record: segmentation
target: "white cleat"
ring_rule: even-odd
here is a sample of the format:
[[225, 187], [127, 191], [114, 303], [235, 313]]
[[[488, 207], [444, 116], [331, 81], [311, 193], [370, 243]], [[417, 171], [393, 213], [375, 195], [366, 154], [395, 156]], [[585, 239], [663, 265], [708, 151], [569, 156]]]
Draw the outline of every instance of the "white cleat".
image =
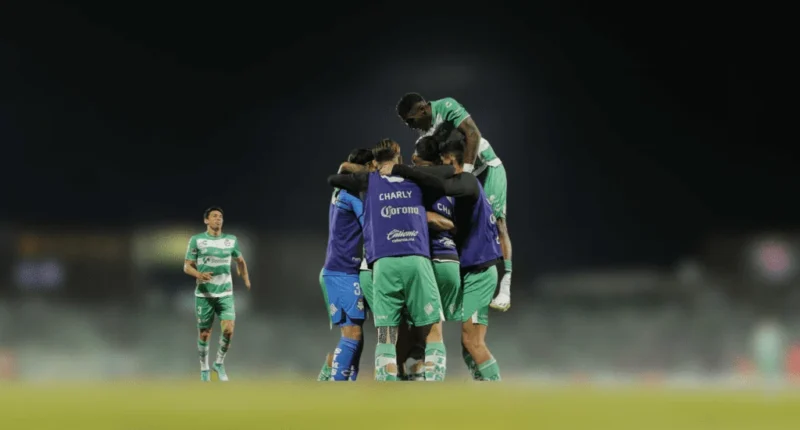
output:
[[510, 300], [510, 292], [511, 274], [507, 272], [503, 277], [500, 284], [500, 290], [497, 296], [491, 301], [490, 306], [493, 309], [504, 312], [508, 310], [511, 305]]

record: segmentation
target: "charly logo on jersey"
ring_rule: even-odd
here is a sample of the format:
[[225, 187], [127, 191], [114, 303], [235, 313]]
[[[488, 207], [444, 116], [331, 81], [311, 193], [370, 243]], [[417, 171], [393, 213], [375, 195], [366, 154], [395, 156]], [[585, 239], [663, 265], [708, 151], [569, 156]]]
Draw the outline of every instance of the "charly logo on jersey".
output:
[[201, 247], [205, 247], [207, 246], [207, 242], [206, 240], [202, 240], [198, 242], [198, 245]]
[[385, 206], [381, 208], [381, 216], [385, 218], [391, 218], [398, 215], [420, 215], [420, 211], [419, 207], [415, 206], [409, 206], [397, 207], [389, 206]]
[[496, 216], [493, 214], [491, 214], [490, 217], [490, 223], [492, 224], [496, 224]]
[[338, 309], [337, 308], [334, 304], [330, 304], [329, 308], [329, 312], [332, 317], [335, 313], [336, 313]]
[[415, 240], [419, 234], [419, 232], [415, 230], [404, 230], [394, 229], [387, 234], [387, 240], [393, 242], [391, 243], [410, 242]]
[[444, 247], [451, 248], [455, 248], [456, 246], [454, 240], [450, 238], [445, 237], [438, 240], [438, 242]]
[[405, 181], [405, 178], [404, 178], [397, 176], [391, 176], [381, 175], [381, 177], [391, 183], [401, 183]]
[[451, 208], [450, 208], [443, 204], [437, 202], [435, 206], [436, 206], [436, 210], [441, 213], [445, 214], [450, 217], [452, 217], [452, 213]]

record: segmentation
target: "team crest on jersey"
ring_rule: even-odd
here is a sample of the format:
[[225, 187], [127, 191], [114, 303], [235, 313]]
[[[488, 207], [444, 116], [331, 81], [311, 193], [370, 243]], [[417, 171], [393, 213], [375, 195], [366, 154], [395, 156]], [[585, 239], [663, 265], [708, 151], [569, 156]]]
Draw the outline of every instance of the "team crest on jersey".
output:
[[225, 247], [229, 247], [231, 243], [230, 240], [226, 239], [225, 238], [224, 242], [223, 242]]
[[363, 299], [359, 298], [357, 302], [357, 308], [359, 311], [363, 311], [364, 310], [364, 306]]
[[329, 308], [329, 312], [332, 317], [335, 313], [336, 313], [338, 309], [337, 308], [334, 304], [330, 304]]

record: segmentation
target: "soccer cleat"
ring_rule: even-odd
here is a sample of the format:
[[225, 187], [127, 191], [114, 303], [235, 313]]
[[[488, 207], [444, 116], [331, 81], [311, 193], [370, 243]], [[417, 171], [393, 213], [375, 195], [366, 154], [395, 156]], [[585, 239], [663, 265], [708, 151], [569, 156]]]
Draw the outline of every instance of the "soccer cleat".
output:
[[503, 277], [500, 283], [500, 290], [497, 296], [491, 301], [490, 306], [493, 309], [505, 312], [510, 308], [510, 294], [511, 274], [507, 272]]
[[229, 380], [225, 370], [224, 365], [219, 363], [214, 363], [212, 367], [213, 370], [217, 373], [219, 381], [224, 382], [230, 381]]
[[201, 378], [200, 378], [202, 382], [208, 382], [211, 380], [210, 375], [210, 371], [208, 370], [202, 370], [201, 373]]

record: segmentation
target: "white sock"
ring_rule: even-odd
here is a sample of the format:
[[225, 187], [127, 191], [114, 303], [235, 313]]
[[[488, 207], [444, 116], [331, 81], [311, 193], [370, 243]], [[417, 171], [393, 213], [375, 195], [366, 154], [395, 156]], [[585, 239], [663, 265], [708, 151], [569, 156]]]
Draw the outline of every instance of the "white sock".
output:
[[198, 352], [199, 354], [201, 371], [209, 371], [209, 363], [208, 359], [209, 347], [206, 342], [204, 346], [202, 342], [198, 342]]

